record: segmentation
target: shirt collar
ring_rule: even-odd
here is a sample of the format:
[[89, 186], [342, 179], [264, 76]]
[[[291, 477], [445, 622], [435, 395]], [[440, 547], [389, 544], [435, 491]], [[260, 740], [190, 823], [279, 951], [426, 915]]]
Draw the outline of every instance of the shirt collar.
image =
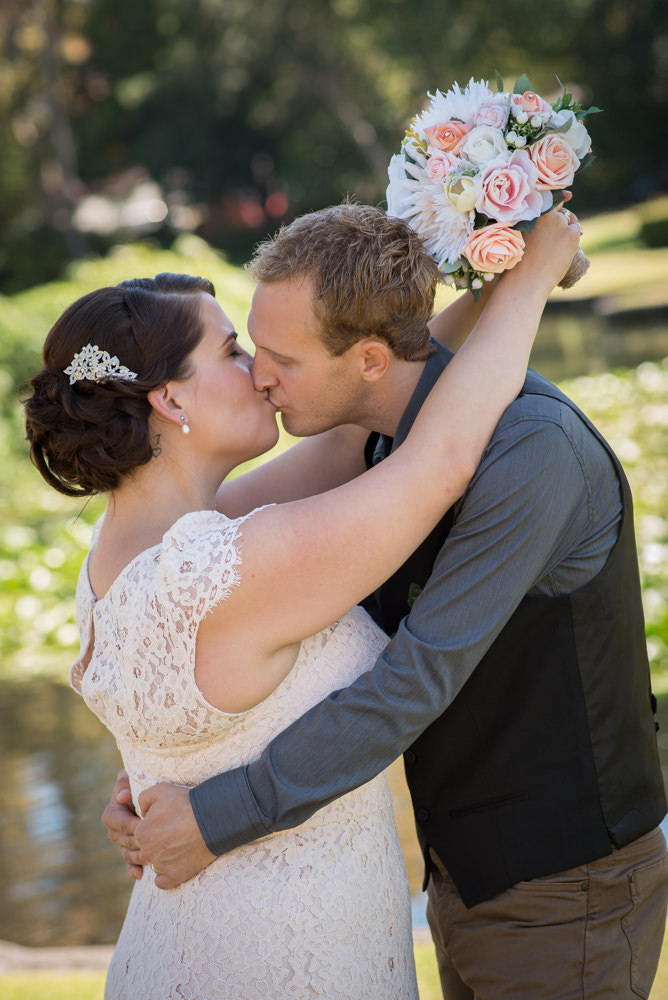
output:
[[432, 339], [433, 352], [427, 360], [418, 382], [403, 414], [400, 419], [394, 439], [387, 438], [389, 446], [386, 454], [398, 447], [405, 439], [420, 409], [434, 384], [453, 356], [452, 352]]

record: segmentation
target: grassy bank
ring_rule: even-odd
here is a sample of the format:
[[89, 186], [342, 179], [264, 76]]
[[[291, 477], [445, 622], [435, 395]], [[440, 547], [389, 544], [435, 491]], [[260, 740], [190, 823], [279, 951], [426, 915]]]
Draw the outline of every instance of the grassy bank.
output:
[[[4, 1000], [102, 1000], [104, 989], [104, 974], [98, 973], [41, 973], [17, 973], [0, 975], [0, 994]], [[431, 944], [421, 943], [415, 945], [415, 954], [420, 1000], [442, 1000], [434, 949]], [[649, 1000], [668, 1000], [668, 942], [664, 942], [661, 964]]]

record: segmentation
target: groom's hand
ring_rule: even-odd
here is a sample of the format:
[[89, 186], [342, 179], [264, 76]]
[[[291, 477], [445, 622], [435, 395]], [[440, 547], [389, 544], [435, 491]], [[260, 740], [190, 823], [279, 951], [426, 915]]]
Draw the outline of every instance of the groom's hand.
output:
[[171, 889], [192, 878], [217, 858], [209, 851], [202, 837], [190, 804], [189, 790], [183, 786], [161, 783], [142, 792], [139, 798], [139, 806], [143, 817], [136, 826], [135, 836], [140, 848], [139, 858], [143, 864], [149, 864], [155, 873], [155, 885], [161, 889]]
[[123, 770], [118, 773], [111, 800], [105, 808], [101, 818], [103, 823], [107, 827], [109, 839], [120, 847], [125, 858], [127, 870], [132, 878], [141, 879], [143, 872], [142, 864], [137, 861], [137, 854], [139, 847], [134, 835], [139, 819], [133, 807], [129, 780], [126, 772]]

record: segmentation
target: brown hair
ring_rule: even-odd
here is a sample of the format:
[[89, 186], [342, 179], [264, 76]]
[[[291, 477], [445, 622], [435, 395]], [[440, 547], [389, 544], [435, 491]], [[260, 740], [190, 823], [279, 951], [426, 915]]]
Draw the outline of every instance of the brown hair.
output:
[[313, 281], [315, 314], [320, 324], [322, 341], [333, 356], [341, 355], [360, 339], [371, 336], [381, 338], [388, 343], [397, 357], [406, 360], [425, 360], [432, 351], [427, 323], [432, 314], [436, 287], [441, 278], [438, 268], [417, 235], [408, 224], [372, 207], [346, 203], [299, 217], [269, 240], [258, 245], [246, 269], [253, 279], [262, 283], [274, 283], [307, 276]]
[[[24, 401], [27, 437], [33, 462], [47, 483], [68, 496], [89, 496], [115, 489], [123, 476], [150, 460], [152, 454], [148, 424], [151, 407], [146, 394], [170, 381], [188, 377], [188, 357], [203, 335], [198, 294], [215, 294], [213, 285], [206, 279], [185, 275], [164, 273], [153, 278], [135, 279], [93, 291], [71, 304], [49, 331], [43, 350], [43, 368], [31, 380], [32, 396]], [[133, 381], [111, 378], [100, 382], [84, 379], [71, 384], [64, 370], [87, 343], [107, 352], [138, 377]]]

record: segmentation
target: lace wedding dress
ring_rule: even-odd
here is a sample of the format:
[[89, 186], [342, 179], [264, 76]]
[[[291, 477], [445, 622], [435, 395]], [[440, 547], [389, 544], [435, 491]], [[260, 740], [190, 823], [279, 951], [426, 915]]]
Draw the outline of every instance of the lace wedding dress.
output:
[[[309, 821], [290, 831], [269, 835], [217, 859], [195, 879], [172, 891], [157, 890], [150, 869], [136, 885], [108, 974], [106, 1000], [298, 1000], [315, 997], [338, 1000], [417, 1000], [412, 948], [408, 886], [385, 779], [381, 776], [316, 812]], [[245, 519], [230, 520], [214, 512], [197, 512], [182, 517], [157, 545], [134, 558], [99, 601], [94, 598], [84, 562], [77, 590], [77, 613], [83, 651], [71, 671], [71, 683], [116, 737], [136, 802], [141, 791], [162, 780], [192, 786], [216, 773], [254, 760], [277, 732], [330, 692], [346, 685], [372, 665], [386, 638], [358, 607], [327, 629], [303, 642], [294, 668], [268, 698], [248, 711], [229, 715], [208, 704], [194, 679], [195, 644], [199, 621], [239, 583], [241, 564], [238, 542]]]

